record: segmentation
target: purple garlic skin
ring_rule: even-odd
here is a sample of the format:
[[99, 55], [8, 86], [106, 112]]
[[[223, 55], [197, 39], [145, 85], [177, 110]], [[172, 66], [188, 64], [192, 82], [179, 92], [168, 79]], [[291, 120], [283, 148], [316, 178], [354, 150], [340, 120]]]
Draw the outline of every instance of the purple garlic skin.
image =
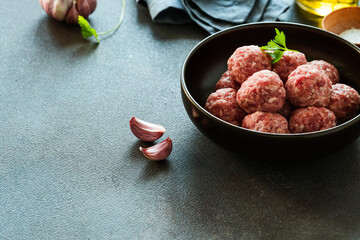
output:
[[156, 124], [144, 121], [135, 117], [132, 117], [129, 122], [130, 124], [130, 128], [134, 135], [138, 138], [143, 141], [154, 141], [158, 139], [164, 134], [166, 130], [163, 126]]
[[80, 15], [84, 17], [84, 18], [88, 18], [90, 14], [94, 12], [97, 4], [97, 0], [39, 0], [40, 4], [47, 14], [55, 19], [59, 21], [64, 21], [69, 24], [74, 24], [78, 22], [78, 16]]
[[166, 159], [170, 154], [171, 153], [173, 144], [172, 145], [172, 141], [169, 137], [157, 144], [147, 148], [143, 148], [141, 147], [139, 148], [145, 157], [153, 161], [160, 161]]

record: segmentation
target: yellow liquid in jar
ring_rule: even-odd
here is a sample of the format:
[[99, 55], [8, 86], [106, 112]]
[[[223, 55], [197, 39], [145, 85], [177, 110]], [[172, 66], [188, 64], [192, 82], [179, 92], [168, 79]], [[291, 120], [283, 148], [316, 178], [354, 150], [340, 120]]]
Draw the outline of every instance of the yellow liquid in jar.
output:
[[296, 2], [299, 7], [309, 13], [320, 16], [324, 16], [331, 12], [332, 11], [341, 8], [353, 6], [357, 6], [358, 2], [358, 0], [328, 0], [322, 1], [314, 0], [316, 1], [310, 0], [297, 0]]

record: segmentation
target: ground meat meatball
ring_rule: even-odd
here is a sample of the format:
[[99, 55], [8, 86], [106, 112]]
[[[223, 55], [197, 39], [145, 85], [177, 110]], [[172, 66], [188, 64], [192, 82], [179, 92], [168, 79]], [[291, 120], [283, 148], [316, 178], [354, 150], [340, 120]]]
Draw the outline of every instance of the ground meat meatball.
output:
[[286, 82], [289, 74], [299, 66], [308, 63], [304, 54], [300, 52], [289, 51], [285, 51], [279, 61], [273, 64], [273, 71], [276, 72], [284, 83]]
[[217, 89], [226, 88], [232, 88], [236, 90], [238, 90], [240, 88], [240, 84], [236, 82], [233, 78], [230, 78], [229, 73], [229, 69], [222, 74], [222, 75], [220, 79], [216, 84], [215, 88]]
[[331, 87], [331, 81], [323, 71], [311, 65], [302, 65], [296, 68], [289, 76], [285, 86], [287, 97], [291, 102], [294, 105], [298, 107], [316, 106], [317, 107], [326, 107], [329, 103], [330, 99]]
[[237, 93], [237, 101], [239, 105], [244, 111], [248, 113], [252, 113], [256, 111], [275, 112], [279, 111], [282, 107], [286, 98], [286, 94], [285, 89], [281, 80], [278, 75], [274, 72], [267, 70], [262, 70], [255, 73], [244, 82], [241, 86]]
[[240, 84], [242, 84], [249, 77], [254, 73], [258, 71], [266, 69], [271, 71], [271, 60], [270, 56], [261, 50], [260, 47], [253, 45], [248, 46], [243, 46], [236, 49], [227, 62], [229, 71], [230, 77]]
[[246, 114], [238, 105], [236, 101], [236, 90], [229, 88], [223, 88], [216, 91], [210, 94], [205, 104], [205, 109], [217, 117], [232, 124], [236, 125], [240, 125], [242, 120]]
[[289, 128], [292, 133], [302, 133], [318, 131], [330, 128], [336, 126], [336, 117], [334, 113], [330, 110], [326, 108], [322, 107], [313, 107], [311, 106], [306, 108], [299, 108], [294, 110], [291, 115], [289, 122]]
[[349, 86], [344, 84], [337, 83], [337, 84], [332, 85], [332, 92], [330, 96], [330, 102], [328, 108], [333, 111], [337, 118], [338, 123], [346, 121], [356, 116], [359, 110], [360, 106], [360, 98], [359, 94], [356, 90]]
[[339, 80], [340, 76], [338, 71], [335, 67], [335, 66], [323, 60], [314, 60], [308, 63], [324, 71], [331, 81], [333, 85], [339, 82]]
[[277, 112], [286, 118], [287, 119], [289, 119], [292, 112], [295, 108], [293, 104], [292, 105], [290, 101], [286, 99], [283, 106], [283, 107]]
[[241, 126], [245, 128], [262, 132], [275, 133], [290, 133], [288, 127], [288, 121], [281, 115], [277, 113], [264, 112], [260, 111], [257, 111], [251, 114], [247, 115], [246, 115], [242, 122]]

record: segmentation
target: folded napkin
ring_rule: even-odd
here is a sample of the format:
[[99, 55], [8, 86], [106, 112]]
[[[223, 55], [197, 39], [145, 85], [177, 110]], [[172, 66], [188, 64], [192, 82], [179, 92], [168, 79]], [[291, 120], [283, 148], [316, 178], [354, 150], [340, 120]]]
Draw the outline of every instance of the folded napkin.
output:
[[140, 4], [147, 5], [152, 19], [156, 22], [178, 24], [187, 23], [193, 21], [201, 27], [211, 34], [229, 27], [245, 23], [267, 21], [273, 21], [282, 20], [281, 17], [289, 8], [294, 2], [294, 0], [135, 0]]
[[147, 5], [149, 10], [150, 15], [153, 21], [163, 23], [180, 24], [192, 22], [192, 20], [187, 13], [181, 1], [182, 0], [136, 0], [137, 4]]

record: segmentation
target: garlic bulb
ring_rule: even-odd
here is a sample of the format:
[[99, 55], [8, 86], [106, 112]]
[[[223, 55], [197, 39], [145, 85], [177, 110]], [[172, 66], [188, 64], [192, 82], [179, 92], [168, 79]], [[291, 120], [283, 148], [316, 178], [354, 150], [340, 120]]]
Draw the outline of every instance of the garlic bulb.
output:
[[87, 19], [89, 15], [94, 12], [97, 4], [97, 0], [39, 0], [40, 4], [47, 14], [55, 19], [59, 21], [64, 21], [67, 23], [72, 24], [77, 23], [79, 14], [80, 15]]

